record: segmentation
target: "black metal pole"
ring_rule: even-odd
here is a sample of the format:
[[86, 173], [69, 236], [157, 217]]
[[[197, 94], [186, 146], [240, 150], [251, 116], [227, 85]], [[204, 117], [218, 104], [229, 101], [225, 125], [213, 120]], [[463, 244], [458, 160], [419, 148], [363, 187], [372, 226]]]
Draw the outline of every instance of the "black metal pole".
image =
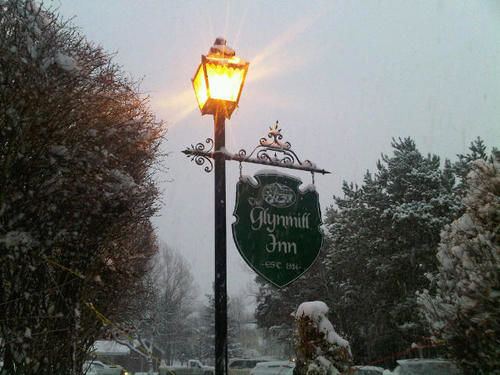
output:
[[215, 309], [215, 375], [227, 375], [227, 294], [226, 271], [226, 199], [225, 166], [225, 157], [223, 153], [217, 153], [223, 148], [225, 148], [225, 116], [222, 111], [218, 111], [214, 116], [214, 135], [215, 151], [214, 160], [215, 192], [214, 196], [215, 210], [215, 283], [214, 287]]

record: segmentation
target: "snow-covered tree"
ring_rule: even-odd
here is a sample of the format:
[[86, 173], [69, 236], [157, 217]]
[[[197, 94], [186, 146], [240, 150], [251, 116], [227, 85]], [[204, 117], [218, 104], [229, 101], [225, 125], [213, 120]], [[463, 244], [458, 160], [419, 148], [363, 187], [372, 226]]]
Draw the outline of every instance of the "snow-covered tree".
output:
[[200, 316], [200, 322], [198, 334], [199, 339], [198, 339], [200, 351], [200, 359], [207, 361], [209, 364], [215, 357], [215, 301], [212, 293], [206, 295], [207, 300], [205, 304], [201, 307]]
[[294, 314], [297, 330], [296, 346], [298, 355], [297, 362], [296, 375], [332, 375], [339, 374], [349, 368], [352, 364], [352, 357], [349, 343], [337, 334], [332, 324], [327, 317], [328, 311], [328, 307], [323, 301], [302, 302]]
[[[200, 358], [211, 364], [215, 356], [215, 300], [213, 294], [206, 294], [207, 302], [201, 307], [198, 334], [198, 339]], [[228, 313], [227, 322], [228, 326], [227, 331], [227, 345], [228, 357], [241, 357], [244, 351], [243, 346], [239, 340], [239, 334], [240, 330], [239, 326], [240, 322], [234, 313], [239, 311], [231, 306], [232, 302], [231, 298], [228, 298]]]
[[486, 145], [480, 137], [471, 142], [469, 149], [469, 153], [465, 154], [457, 154], [458, 161], [454, 162], [452, 167], [458, 179], [457, 189], [462, 195], [465, 194], [467, 187], [467, 176], [473, 166], [473, 162], [479, 159], [486, 161], [488, 156], [487, 149]]
[[326, 266], [329, 271], [328, 296], [326, 300], [334, 312], [339, 329], [349, 337], [356, 361], [363, 363], [407, 348], [426, 331], [414, 313], [416, 306], [415, 292], [429, 284], [424, 274], [436, 269], [435, 255], [441, 229], [462, 209], [453, 192], [453, 174], [449, 161], [441, 171], [439, 158], [434, 155], [422, 156], [412, 139], [393, 140], [394, 153], [390, 156], [383, 155], [375, 174], [367, 172], [360, 187], [345, 183], [343, 187], [344, 197], [335, 197], [336, 207], [331, 207], [327, 212], [326, 222], [331, 243], [327, 256]]
[[189, 359], [194, 351], [193, 344], [194, 334], [192, 330], [192, 306], [195, 296], [194, 280], [189, 265], [183, 256], [163, 243], [161, 243], [158, 252], [151, 260], [151, 270], [144, 277], [143, 281], [146, 293], [132, 301], [140, 304], [140, 308], [118, 327], [114, 327], [111, 333], [111, 338], [128, 347], [146, 359], [150, 372], [156, 371], [161, 360], [152, 353], [155, 348], [160, 348], [163, 353], [162, 357], [169, 365], [175, 360]]
[[181, 354], [189, 351], [188, 347], [189, 345], [187, 338], [191, 335], [188, 317], [193, 313], [192, 307], [196, 294], [193, 277], [190, 266], [184, 257], [179, 253], [165, 245], [161, 245], [159, 255], [155, 261], [156, 265], [153, 271], [155, 275], [155, 282], [159, 289], [160, 297], [158, 306], [159, 322], [158, 330], [160, 334], [159, 342], [164, 349], [165, 353], [165, 358], [169, 364], [173, 359], [180, 359]]
[[52, 374], [56, 373], [77, 374], [88, 349], [102, 332], [105, 318], [118, 322], [132, 312], [133, 304], [125, 303], [127, 299], [142, 292], [141, 277], [147, 270], [148, 259], [156, 252], [156, 240], [149, 219], [155, 210], [154, 203], [158, 193], [152, 178], [152, 167], [157, 155], [163, 128], [147, 108], [147, 101], [139, 96], [137, 84], [126, 77], [101, 48], [92, 45], [75, 29], [62, 21], [50, 10], [38, 7], [32, 0], [5, 0], [0, 2], [0, 282], [0, 320], [1, 350], [7, 371], [22, 373]]
[[256, 349], [257, 343], [257, 335], [256, 331], [247, 328], [247, 324], [253, 320], [253, 314], [248, 312], [247, 308], [248, 304], [247, 300], [243, 294], [230, 296], [228, 306], [228, 326], [230, 338], [228, 349], [229, 357], [245, 357], [249, 350]]
[[500, 242], [499, 238], [500, 220], [500, 153], [496, 151], [487, 162], [479, 158], [473, 163], [467, 178], [467, 189], [463, 202], [466, 212], [443, 230], [437, 256], [439, 264], [437, 273], [431, 277], [435, 283], [436, 293], [425, 291], [419, 296], [419, 301], [436, 339], [444, 341], [446, 351], [463, 369], [466, 374], [489, 374], [498, 373], [500, 366], [499, 324], [500, 320]]

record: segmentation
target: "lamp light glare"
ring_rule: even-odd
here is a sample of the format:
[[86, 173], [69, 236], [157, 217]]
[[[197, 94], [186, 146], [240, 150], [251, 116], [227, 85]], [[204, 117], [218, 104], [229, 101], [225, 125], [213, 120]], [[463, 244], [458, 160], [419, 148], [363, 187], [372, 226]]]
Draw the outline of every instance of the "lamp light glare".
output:
[[236, 107], [237, 107], [248, 68], [249, 63], [241, 58], [236, 56], [233, 50], [226, 45], [226, 41], [222, 38], [218, 38], [210, 50], [208, 55], [202, 55], [202, 61], [198, 68], [192, 81], [199, 107], [202, 115], [209, 114], [224, 113], [225, 117], [229, 118]]

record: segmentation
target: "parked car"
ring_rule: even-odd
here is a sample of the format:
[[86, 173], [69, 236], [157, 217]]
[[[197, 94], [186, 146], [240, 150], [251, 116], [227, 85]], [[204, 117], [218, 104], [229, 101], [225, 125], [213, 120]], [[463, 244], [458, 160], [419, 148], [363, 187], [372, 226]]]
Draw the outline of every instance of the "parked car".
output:
[[352, 375], [383, 375], [384, 373], [384, 369], [380, 367], [372, 366], [366, 366], [356, 365], [351, 368], [352, 372]]
[[266, 362], [266, 360], [260, 359], [245, 359], [235, 358], [228, 361], [228, 375], [250, 375], [250, 371], [260, 362]]
[[85, 361], [83, 366], [83, 370], [84, 374], [89, 375], [128, 375], [130, 374], [121, 367], [122, 366], [112, 365], [106, 364], [97, 360], [92, 361]]
[[392, 375], [462, 375], [462, 373], [454, 363], [450, 361], [439, 359], [409, 359], [405, 360], [397, 360], [398, 365], [392, 373]]
[[160, 375], [166, 374], [185, 375], [213, 375], [215, 370], [213, 366], [206, 366], [201, 363], [201, 361], [192, 359], [188, 361], [187, 366], [176, 366], [170, 367], [166, 365], [163, 360], [159, 368]]
[[260, 362], [250, 371], [250, 375], [292, 375], [295, 367], [295, 362], [289, 361], [271, 361], [267, 362]]

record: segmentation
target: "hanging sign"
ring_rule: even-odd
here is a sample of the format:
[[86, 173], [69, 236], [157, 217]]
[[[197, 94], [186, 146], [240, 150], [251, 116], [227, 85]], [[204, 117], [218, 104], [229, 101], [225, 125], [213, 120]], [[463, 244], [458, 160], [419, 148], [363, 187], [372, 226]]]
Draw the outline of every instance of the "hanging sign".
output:
[[298, 188], [302, 183], [300, 179], [282, 174], [275, 171], [257, 173], [255, 177], [257, 184], [253, 183], [248, 179], [240, 179], [237, 185], [235, 210], [233, 214], [236, 218], [236, 222], [232, 226], [233, 236], [239, 252], [252, 269], [268, 281], [280, 288], [289, 284], [305, 273], [318, 256], [323, 240], [320, 228], [321, 218], [318, 195], [313, 186], [302, 191]]

